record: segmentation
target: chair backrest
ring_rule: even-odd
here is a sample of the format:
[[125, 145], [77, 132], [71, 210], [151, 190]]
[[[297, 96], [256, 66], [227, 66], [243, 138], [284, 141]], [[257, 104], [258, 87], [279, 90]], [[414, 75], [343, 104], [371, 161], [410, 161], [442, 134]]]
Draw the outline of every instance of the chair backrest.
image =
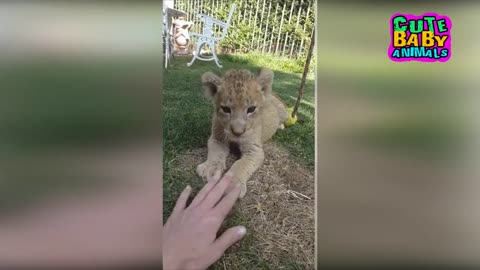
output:
[[223, 32], [221, 38], [225, 37], [227, 34], [228, 29], [230, 25], [233, 14], [236, 8], [236, 4], [234, 3], [233, 3], [230, 9], [228, 17], [226, 23], [226, 27], [223, 28]]
[[234, 3], [233, 3], [229, 12], [229, 14], [226, 24], [229, 25], [230, 25], [231, 20], [233, 16], [233, 14], [236, 8], [236, 4]]

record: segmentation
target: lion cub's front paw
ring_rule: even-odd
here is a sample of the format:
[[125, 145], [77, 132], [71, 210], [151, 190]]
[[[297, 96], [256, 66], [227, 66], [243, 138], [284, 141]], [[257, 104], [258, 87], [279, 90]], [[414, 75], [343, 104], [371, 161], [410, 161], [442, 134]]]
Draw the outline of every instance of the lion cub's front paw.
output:
[[203, 163], [197, 166], [197, 170], [196, 170], [198, 175], [203, 178], [204, 181], [217, 181], [221, 178], [222, 174], [225, 169], [225, 165], [221, 164], [222, 163], [212, 162], [207, 160]]
[[243, 198], [246, 194], [247, 190], [247, 187], [245, 183], [238, 183], [238, 182], [234, 180], [227, 189], [226, 192], [227, 193], [231, 192], [235, 187], [236, 186], [237, 186], [241, 189], [240, 190], [239, 198]]

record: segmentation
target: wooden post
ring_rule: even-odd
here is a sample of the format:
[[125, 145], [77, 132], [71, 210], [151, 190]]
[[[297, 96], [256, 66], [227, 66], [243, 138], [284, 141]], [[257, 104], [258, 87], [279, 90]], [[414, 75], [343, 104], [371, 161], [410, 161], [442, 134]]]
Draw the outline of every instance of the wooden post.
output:
[[[301, 0], [301, 1], [297, 14], [297, 19], [295, 27], [295, 31], [298, 28], [300, 16], [303, 3], [303, 0]], [[293, 43], [291, 47], [289, 58], [292, 58], [294, 49], [296, 42], [296, 40], [293, 40]]]
[[289, 58], [292, 58], [295, 45], [296, 41], [294, 40], [292, 44], [289, 56]]
[[288, 41], [289, 35], [288, 31], [286, 34], [286, 35], [283, 48], [281, 54], [281, 56], [285, 56], [284, 55], [286, 49], [286, 46]]
[[[245, 6], [244, 8], [243, 16], [242, 20], [245, 21], [246, 16], [247, 12], [247, 8]], [[247, 0], [246, 5], [248, 2]]]
[[267, 22], [265, 30], [263, 42], [262, 47], [262, 54], [264, 51], [266, 40], [267, 35], [268, 31], [268, 27], [270, 19], [268, 18], [270, 18], [271, 2], [269, 3], [269, 7], [267, 15]]
[[[274, 36], [275, 30], [275, 25], [273, 25], [273, 27], [270, 37], [270, 43], [268, 53], [271, 53]], [[277, 12], [279, 5], [278, 1], [277, 3], [274, 15], [275, 15], [274, 18], [275, 18], [274, 20], [276, 23], [277, 19]]]
[[[234, 13], [238, 14], [236, 18], [237, 18], [237, 26], [241, 20], [241, 14], [240, 12], [236, 12]], [[238, 10], [236, 11], [241, 11], [243, 2], [243, 0], [240, 0], [239, 6], [238, 4], [236, 8]]]
[[290, 11], [288, 23], [290, 24], [293, 11], [295, 4], [295, 3], [294, 1], [291, 5], [291, 10]]
[[[192, 20], [195, 20], [196, 18], [196, 0], [193, 0], [192, 3]], [[192, 28], [195, 29], [192, 31], [197, 32], [198, 32], [198, 24], [194, 24]]]
[[297, 14], [297, 19], [295, 29], [298, 28], [300, 16], [302, 8], [303, 2], [303, 0], [301, 0], [301, 1]]
[[187, 12], [187, 20], [191, 21], [189, 20], [191, 20], [190, 18], [191, 14], [190, 14], [189, 10], [188, 6], [189, 8], [188, 2], [183, 2], [182, 0], [183, 4], [183, 9], [184, 7], [186, 14]]
[[281, 34], [282, 26], [283, 28], [284, 15], [286, 6], [286, 2], [285, 1], [282, 13], [281, 21], [279, 29], [279, 33], [277, 39], [276, 47], [275, 52], [275, 54], [277, 54], [279, 46]]
[[[281, 54], [281, 56], [284, 56], [289, 37], [289, 33], [287, 31], [286, 35], [283, 48]], [[295, 4], [294, 4], [295, 2], [291, 4], [291, 9], [289, 15], [288, 24], [292, 23], [291, 22], [291, 18], [292, 18], [293, 11]]]
[[[255, 12], [254, 17], [255, 17], [254, 20], [253, 30], [252, 43], [251, 47], [254, 49], [256, 49], [254, 43], [256, 34], [257, 26], [258, 9], [259, 7], [259, 0], [257, 0], [257, 3]], [[263, 12], [262, 13], [263, 15]]]
[[[272, 53], [271, 52], [273, 40], [273, 35], [272, 33], [272, 37], [271, 37], [269, 46], [268, 53]], [[272, 32], [273, 34], [275, 30], [275, 26], [273, 26]]]
[[251, 6], [249, 6], [249, 16], [248, 23], [249, 27], [251, 24], [252, 10], [253, 10]]
[[261, 21], [260, 21], [258, 37], [257, 37], [255, 49], [258, 51], [259, 49], [260, 42], [262, 39], [262, 32], [263, 22], [265, 7], [266, 2], [267, 1], [263, 0], [263, 3], [261, 13]]
[[315, 42], [315, 28], [314, 28], [311, 36], [311, 40], [309, 50], [308, 52], [306, 61], [302, 78], [301, 83], [299, 89], [299, 95], [292, 113], [292, 117], [296, 116], [298, 111], [299, 105], [304, 93], [304, 88], [306, 80], [307, 75], [308, 73], [311, 60], [313, 54], [313, 50]]
[[[297, 55], [301, 55], [303, 49], [304, 39], [303, 37], [301, 40], [301, 43], [299, 49], [299, 54]], [[309, 15], [310, 9], [310, 3], [307, 9], [306, 15], [305, 19], [306, 18], [307, 21]], [[306, 31], [306, 20], [303, 26], [303, 32], [305, 33]]]

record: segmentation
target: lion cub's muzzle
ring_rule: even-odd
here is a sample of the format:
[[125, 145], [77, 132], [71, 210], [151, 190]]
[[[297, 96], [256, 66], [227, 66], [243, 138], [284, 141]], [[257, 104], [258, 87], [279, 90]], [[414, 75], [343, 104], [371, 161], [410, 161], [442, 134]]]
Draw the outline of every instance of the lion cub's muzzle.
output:
[[231, 129], [232, 134], [238, 137], [244, 134], [246, 130], [246, 125], [245, 121], [241, 120], [235, 120], [233, 121], [232, 121], [230, 129]]
[[245, 128], [241, 129], [236, 129], [232, 128], [231, 130], [233, 135], [237, 136], [238, 137], [244, 134], [245, 132]]

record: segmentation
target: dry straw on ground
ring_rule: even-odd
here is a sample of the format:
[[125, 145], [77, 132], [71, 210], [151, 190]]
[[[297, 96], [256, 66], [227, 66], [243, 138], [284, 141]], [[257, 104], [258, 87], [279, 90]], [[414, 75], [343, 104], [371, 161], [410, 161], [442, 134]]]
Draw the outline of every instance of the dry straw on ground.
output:
[[[247, 266], [251, 269], [313, 269], [314, 261], [314, 181], [313, 172], [290, 158], [287, 152], [271, 142], [264, 146], [265, 154], [265, 160], [263, 165], [249, 181], [247, 195], [237, 204], [231, 218], [233, 223], [240, 220], [247, 227], [248, 237], [224, 256], [222, 260], [215, 265], [214, 269], [243, 269]], [[195, 174], [195, 167], [206, 159], [207, 152], [205, 148], [190, 151], [178, 158], [175, 168], [176, 174], [183, 174], [183, 179], [192, 179], [192, 181], [201, 181]], [[227, 163], [228, 168], [234, 161], [232, 154]]]

